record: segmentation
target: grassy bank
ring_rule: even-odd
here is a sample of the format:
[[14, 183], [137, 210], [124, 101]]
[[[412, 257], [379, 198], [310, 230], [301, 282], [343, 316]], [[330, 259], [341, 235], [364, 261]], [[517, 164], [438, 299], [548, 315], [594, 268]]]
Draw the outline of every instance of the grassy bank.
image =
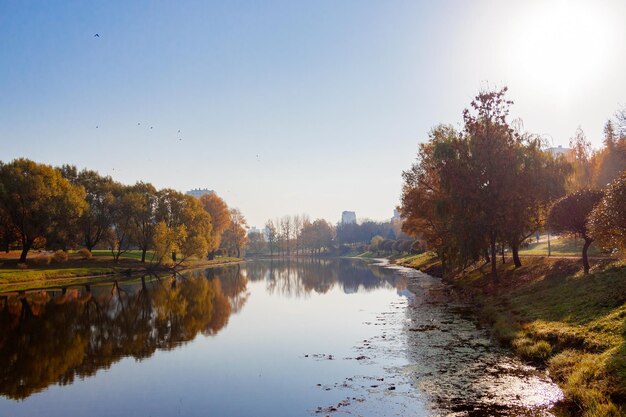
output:
[[[476, 306], [483, 321], [491, 326], [493, 335], [499, 342], [510, 347], [520, 358], [536, 365], [548, 367], [552, 377], [564, 390], [565, 400], [561, 407], [564, 414], [592, 417], [626, 415], [626, 262], [608, 259], [597, 261], [589, 276], [583, 275], [580, 260], [539, 257], [524, 258], [524, 267], [515, 270], [511, 262], [498, 266], [499, 280], [495, 283], [491, 280], [489, 264], [457, 275], [450, 281]], [[400, 259], [396, 263], [424, 270], [430, 269], [436, 260], [432, 255], [424, 254]]]
[[[12, 291], [44, 286], [49, 284], [54, 285], [76, 282], [84, 282], [104, 276], [140, 273], [150, 270], [166, 269], [149, 263], [141, 263], [141, 251], [128, 251], [115, 263], [109, 251], [94, 251], [92, 259], [84, 259], [77, 253], [69, 253], [68, 259], [63, 261], [51, 261], [47, 263], [38, 260], [45, 255], [33, 253], [25, 265], [18, 263], [19, 252], [1, 253], [0, 258], [0, 291]], [[178, 270], [214, 266], [241, 261], [237, 258], [219, 257], [213, 260], [201, 259], [189, 259], [179, 266]]]

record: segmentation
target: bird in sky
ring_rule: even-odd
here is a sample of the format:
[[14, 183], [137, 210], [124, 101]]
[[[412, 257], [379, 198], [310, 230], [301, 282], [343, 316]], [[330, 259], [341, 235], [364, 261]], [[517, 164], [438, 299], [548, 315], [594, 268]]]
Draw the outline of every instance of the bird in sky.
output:
[[178, 133], [182, 132], [180, 131], [182, 130], [178, 130]]
[[152, 130], [153, 128], [151, 125], [150, 129]]
[[142, 123], [138, 122], [137, 125], [140, 125]]
[[100, 127], [98, 126], [97, 124], [96, 129]]
[[93, 35], [95, 36], [93, 37], [99, 37], [101, 36], [97, 33]]

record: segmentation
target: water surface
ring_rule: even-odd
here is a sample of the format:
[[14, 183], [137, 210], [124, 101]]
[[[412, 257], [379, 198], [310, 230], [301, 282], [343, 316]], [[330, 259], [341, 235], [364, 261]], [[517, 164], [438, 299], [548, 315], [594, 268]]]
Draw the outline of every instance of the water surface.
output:
[[181, 276], [147, 277], [60, 289], [0, 295], [0, 416], [207, 416], [292, 416], [325, 415], [402, 416], [457, 415], [545, 415], [560, 393], [543, 373], [521, 364], [491, 344], [485, 331], [478, 328], [467, 307], [455, 302], [441, 281], [414, 271], [342, 259], [325, 260], [309, 259], [297, 261], [255, 261], [240, 265], [190, 272]]

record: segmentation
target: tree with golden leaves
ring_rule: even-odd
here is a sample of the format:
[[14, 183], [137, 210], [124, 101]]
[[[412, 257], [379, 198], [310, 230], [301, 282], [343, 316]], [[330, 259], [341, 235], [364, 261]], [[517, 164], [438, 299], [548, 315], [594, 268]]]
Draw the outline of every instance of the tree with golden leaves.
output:
[[76, 187], [63, 177], [59, 171], [48, 165], [21, 158], [0, 166], [0, 210], [3, 211], [17, 232], [22, 248], [19, 262], [25, 262], [29, 251], [37, 238], [47, 238], [54, 234], [56, 229], [73, 220], [77, 220], [86, 208], [85, 193], [83, 187]]
[[212, 240], [208, 255], [209, 259], [214, 259], [216, 251], [220, 246], [223, 233], [229, 226], [231, 222], [231, 215], [228, 206], [215, 192], [200, 197], [200, 202], [211, 218], [212, 226]]

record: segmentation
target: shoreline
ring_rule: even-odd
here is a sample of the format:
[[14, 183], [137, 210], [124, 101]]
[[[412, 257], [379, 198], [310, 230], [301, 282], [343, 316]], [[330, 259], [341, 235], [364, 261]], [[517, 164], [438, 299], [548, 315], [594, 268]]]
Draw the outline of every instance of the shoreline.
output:
[[498, 263], [499, 278], [495, 283], [490, 277], [489, 265], [478, 266], [471, 270], [462, 271], [450, 277], [442, 277], [440, 266], [434, 254], [423, 254], [390, 260], [395, 264], [416, 269], [433, 276], [437, 276], [453, 287], [466, 302], [474, 308], [481, 322], [490, 329], [491, 337], [524, 362], [547, 369], [551, 378], [563, 391], [565, 399], [555, 406], [560, 415], [593, 417], [625, 415], [626, 401], [626, 337], [624, 333], [626, 308], [626, 262], [615, 259], [598, 259], [589, 276], [583, 274], [580, 258], [566, 258], [528, 257], [521, 268], [515, 269], [510, 261], [504, 264]]
[[[217, 259], [215, 260], [205, 260], [201, 262], [186, 265], [182, 265], [175, 268], [166, 267], [154, 268], [133, 266], [131, 267], [124, 266], [116, 267], [104, 267], [96, 265], [89, 265], [85, 267], [87, 271], [92, 270], [92, 273], [74, 275], [70, 273], [66, 275], [54, 276], [37, 279], [23, 280], [5, 283], [0, 283], [0, 293], [17, 292], [31, 290], [57, 288], [73, 285], [82, 285], [90, 283], [97, 283], [105, 281], [115, 276], [122, 276], [127, 278], [131, 278], [151, 274], [156, 275], [170, 273], [176, 273], [196, 269], [202, 269], [218, 267], [245, 262], [245, 259], [227, 259], [223, 260]], [[97, 272], [103, 269], [111, 269], [110, 271], [104, 272]], [[74, 268], [66, 268], [71, 271]], [[19, 275], [18, 271], [15, 275]]]

